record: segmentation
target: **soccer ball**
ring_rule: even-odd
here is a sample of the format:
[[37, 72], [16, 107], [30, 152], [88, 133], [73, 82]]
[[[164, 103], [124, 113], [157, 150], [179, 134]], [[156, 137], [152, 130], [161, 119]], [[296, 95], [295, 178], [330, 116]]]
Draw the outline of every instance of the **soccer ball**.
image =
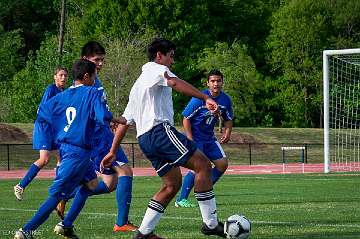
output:
[[244, 216], [240, 214], [236, 214], [229, 217], [228, 218], [225, 222], [224, 227], [224, 233], [226, 234], [226, 238], [231, 239], [246, 239], [250, 237], [251, 231], [251, 222]]

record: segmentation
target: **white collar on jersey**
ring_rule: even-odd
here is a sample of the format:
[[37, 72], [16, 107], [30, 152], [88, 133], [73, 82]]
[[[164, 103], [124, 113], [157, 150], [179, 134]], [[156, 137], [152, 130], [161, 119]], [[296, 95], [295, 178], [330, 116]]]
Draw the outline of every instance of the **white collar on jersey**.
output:
[[76, 88], [84, 85], [82, 84], [78, 84], [80, 85], [74, 85], [76, 86], [73, 85], [68, 88]]

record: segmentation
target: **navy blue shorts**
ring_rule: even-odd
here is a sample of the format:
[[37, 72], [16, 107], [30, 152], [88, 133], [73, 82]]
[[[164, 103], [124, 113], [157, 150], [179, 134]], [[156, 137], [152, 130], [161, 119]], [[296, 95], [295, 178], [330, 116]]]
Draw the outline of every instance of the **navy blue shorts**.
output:
[[197, 149], [197, 148], [194, 142], [190, 140], [184, 135], [178, 132], [174, 127], [167, 123], [162, 123], [155, 126], [149, 131], [142, 135], [138, 139], [140, 148], [146, 156], [151, 162], [157, 173], [160, 177], [164, 176], [168, 172], [174, 167], [183, 166], [189, 159]]
[[38, 150], [46, 150], [50, 151], [53, 150], [57, 150], [58, 148], [53, 139], [53, 132], [51, 127], [49, 123], [43, 122], [41, 123], [37, 121], [36, 120], [34, 124], [33, 135], [33, 149]]
[[196, 142], [195, 140], [195, 143], [200, 150], [211, 160], [214, 161], [220, 159], [227, 157], [226, 156], [219, 142], [218, 141], [206, 142]]

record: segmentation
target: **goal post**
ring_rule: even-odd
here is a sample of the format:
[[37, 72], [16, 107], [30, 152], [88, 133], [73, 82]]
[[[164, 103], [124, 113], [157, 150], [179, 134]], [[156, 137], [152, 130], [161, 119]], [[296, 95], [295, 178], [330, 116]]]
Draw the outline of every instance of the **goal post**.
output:
[[327, 173], [331, 171], [360, 171], [360, 79], [360, 48], [358, 49], [328, 50], [323, 51], [323, 94], [324, 116], [324, 172]]

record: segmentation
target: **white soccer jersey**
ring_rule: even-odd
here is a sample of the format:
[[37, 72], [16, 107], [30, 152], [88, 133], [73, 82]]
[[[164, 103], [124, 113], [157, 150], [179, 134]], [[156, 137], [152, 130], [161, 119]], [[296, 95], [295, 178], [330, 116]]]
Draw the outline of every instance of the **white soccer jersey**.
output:
[[177, 77], [169, 69], [168, 67], [154, 62], [149, 62], [142, 66], [142, 72], [141, 74], [134, 84], [130, 92], [129, 100], [123, 115], [127, 120], [129, 125], [130, 124], [136, 123], [137, 137], [145, 133], [160, 123], [167, 121], [172, 125], [174, 124], [173, 117], [174, 113], [173, 111], [172, 88], [167, 85], [167, 81], [163, 74], [167, 72], [170, 77]]

